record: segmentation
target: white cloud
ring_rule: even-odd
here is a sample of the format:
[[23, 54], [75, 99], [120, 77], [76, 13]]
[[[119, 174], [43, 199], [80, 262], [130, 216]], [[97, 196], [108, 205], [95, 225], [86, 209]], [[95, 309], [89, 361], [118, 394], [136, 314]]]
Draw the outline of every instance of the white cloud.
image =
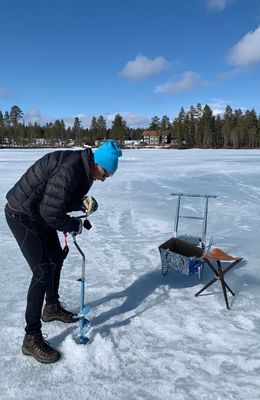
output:
[[260, 63], [260, 25], [256, 30], [248, 33], [237, 43], [230, 50], [228, 58], [228, 62], [233, 65], [239, 67], [247, 67], [256, 63]]
[[36, 123], [40, 125], [44, 125], [47, 123], [53, 123], [57, 120], [59, 120], [63, 119], [63, 120], [65, 124], [66, 128], [74, 126], [73, 125], [75, 120], [75, 116], [79, 118], [83, 127], [86, 128], [90, 126], [93, 115], [81, 114], [80, 114], [73, 116], [56, 117], [43, 115], [41, 113], [38, 109], [34, 108], [31, 108], [25, 113], [24, 118], [26, 124], [29, 123], [33, 124]]
[[81, 122], [81, 125], [85, 128], [89, 127], [90, 126], [93, 115], [83, 114], [78, 114], [74, 116], [55, 117], [51, 116], [43, 116], [39, 110], [32, 108], [27, 112], [25, 114], [24, 119], [27, 124], [29, 122], [33, 124], [36, 123], [40, 125], [44, 125], [47, 123], [53, 123], [57, 120], [59, 120], [63, 119], [63, 120], [65, 124], [66, 128], [70, 127], [74, 127], [73, 126], [75, 120], [75, 117], [78, 117]]
[[229, 71], [226, 71], [218, 74], [217, 77], [218, 79], [223, 80], [232, 78], [238, 75], [241, 71], [241, 69], [239, 68], [235, 68]]
[[[150, 122], [150, 119], [144, 116], [140, 115], [130, 112], [119, 112], [119, 113], [123, 118], [126, 122], [128, 127], [133, 128], [143, 128], [148, 126]], [[110, 126], [111, 126], [112, 121], [114, 120], [115, 116], [117, 113], [114, 114], [107, 114], [107, 115], [103, 117], [106, 118], [109, 127]]]
[[26, 124], [29, 123], [33, 124], [36, 123], [40, 125], [43, 125], [49, 122], [54, 122], [57, 118], [52, 117], [48, 116], [43, 116], [39, 110], [35, 108], [30, 108], [24, 115], [24, 120]]
[[217, 99], [216, 97], [216, 99], [212, 99], [208, 104], [211, 109], [212, 109], [213, 115], [217, 115], [220, 114], [220, 115], [224, 114], [226, 106], [229, 105], [231, 106], [234, 102], [230, 100]]
[[138, 55], [135, 59], [127, 62], [122, 71], [122, 75], [128, 78], [135, 80], [143, 80], [148, 78], [151, 76], [155, 75], [168, 68], [171, 64], [163, 57], [159, 56], [154, 59], [150, 59], [142, 55]]
[[201, 82], [200, 75], [192, 71], [187, 71], [182, 74], [182, 75], [180, 80], [175, 82], [170, 82], [160, 85], [155, 88], [155, 92], [158, 93], [176, 93], [185, 91], [189, 91], [193, 89]]
[[[96, 119], [99, 115], [82, 114], [78, 114], [74, 116], [67, 116], [56, 118], [58, 117], [43, 116], [39, 110], [34, 108], [30, 108], [24, 115], [24, 120], [26, 124], [30, 123], [32, 124], [36, 123], [39, 125], [44, 125], [51, 122], [54, 123], [58, 119], [63, 119], [65, 124], [66, 128], [72, 127], [74, 123], [75, 117], [78, 117], [81, 122], [81, 125], [85, 128], [89, 128], [91, 124], [91, 120], [95, 115]], [[142, 128], [148, 126], [150, 121], [147, 117], [129, 112], [114, 112], [116, 113], [102, 114], [107, 123], [108, 128], [110, 128], [114, 119], [116, 114], [120, 114], [126, 122], [128, 127], [133, 128], [138, 128], [138, 127]]]
[[87, 114], [78, 114], [74, 116], [72, 116], [66, 117], [66, 115], [63, 119], [66, 127], [73, 127], [75, 119], [75, 117], [78, 117], [81, 122], [81, 125], [85, 128], [86, 128], [90, 127], [92, 118], [93, 118], [93, 115]]
[[206, 4], [206, 5], [210, 10], [214, 10], [221, 11], [224, 9], [236, 0], [205, 0]]

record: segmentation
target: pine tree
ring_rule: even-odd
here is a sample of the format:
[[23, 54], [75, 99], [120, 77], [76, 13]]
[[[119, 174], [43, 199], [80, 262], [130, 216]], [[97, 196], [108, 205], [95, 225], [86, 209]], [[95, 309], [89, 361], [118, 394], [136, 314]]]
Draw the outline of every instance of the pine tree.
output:
[[235, 148], [240, 148], [242, 143], [244, 134], [243, 131], [243, 122], [242, 124], [243, 116], [242, 111], [239, 109], [234, 111], [233, 120], [234, 122], [230, 137], [230, 142], [232, 147]]
[[171, 128], [171, 124], [169, 119], [168, 116], [164, 115], [161, 120], [160, 127], [160, 132], [163, 133], [168, 132]]
[[224, 147], [226, 148], [230, 147], [231, 143], [230, 141], [231, 133], [234, 127], [233, 109], [232, 111], [232, 109], [228, 104], [225, 109], [223, 120], [222, 135], [223, 135], [224, 143]]
[[174, 119], [173, 124], [173, 129], [175, 138], [177, 142], [177, 146], [179, 147], [183, 147], [187, 142], [188, 126], [187, 124], [186, 113], [183, 107], [181, 107], [180, 111], [177, 118]]
[[112, 122], [112, 126], [111, 130], [112, 138], [119, 141], [120, 142], [126, 139], [127, 135], [127, 129], [126, 122], [120, 114], [116, 114], [114, 119]]
[[4, 126], [7, 128], [9, 128], [11, 124], [10, 121], [10, 116], [7, 110], [4, 115]]
[[245, 113], [244, 119], [247, 133], [247, 145], [249, 148], [253, 148], [257, 147], [258, 143], [258, 122], [256, 113], [254, 109], [253, 108], [250, 112], [248, 109]]
[[158, 116], [154, 116], [151, 120], [150, 125], [149, 124], [148, 130], [155, 131], [159, 131], [160, 129], [160, 120]]
[[202, 147], [205, 148], [211, 148], [213, 145], [214, 139], [213, 141], [214, 133], [214, 119], [212, 111], [208, 105], [206, 104], [203, 110], [203, 113], [201, 119], [202, 142]]
[[222, 126], [222, 120], [220, 116], [221, 115], [217, 115], [215, 119], [215, 128], [214, 143], [214, 147], [218, 148], [222, 148], [223, 146]]
[[4, 116], [4, 124], [5, 130], [9, 145], [10, 145], [14, 144], [11, 142], [13, 142], [11, 125], [9, 112], [7, 111], [5, 111]]
[[194, 138], [195, 146], [198, 147], [202, 147], [203, 134], [201, 128], [201, 120], [203, 112], [201, 103], [197, 103], [194, 113], [195, 119], [195, 140]]
[[95, 140], [102, 140], [104, 138], [103, 135], [99, 135], [99, 127], [97, 122], [97, 118], [95, 117], [93, 117], [91, 121], [91, 124], [89, 130], [90, 142], [94, 143]]
[[65, 123], [63, 119], [61, 119], [60, 122], [60, 129], [61, 135], [62, 145], [63, 147], [67, 145], [68, 141], [66, 137], [66, 130]]
[[160, 134], [162, 142], [170, 143], [172, 130], [171, 128], [172, 128], [170, 121], [168, 117], [169, 116], [164, 115], [161, 120], [160, 127]]
[[80, 119], [77, 117], [75, 117], [72, 131], [73, 131], [75, 137], [75, 141], [76, 145], [80, 145], [80, 143], [82, 140], [82, 128]]
[[37, 145], [42, 147], [43, 145], [44, 147], [44, 142], [37, 143], [37, 139], [44, 139], [45, 134], [44, 127], [41, 126], [37, 124], [37, 122], [36, 121], [33, 125], [30, 121], [27, 126], [24, 127], [24, 139], [26, 143], [30, 146], [38, 147], [37, 146]]
[[23, 118], [23, 113], [21, 109], [17, 106], [16, 105], [12, 107], [10, 113], [10, 124], [15, 128], [17, 128], [20, 120]]
[[44, 127], [44, 136], [49, 145], [54, 145], [53, 134], [53, 123], [51, 122], [47, 122], [45, 126]]
[[106, 137], [107, 127], [106, 121], [105, 120], [103, 116], [101, 115], [100, 115], [97, 120], [97, 125], [100, 136], [102, 136], [104, 138]]
[[56, 120], [52, 128], [52, 138], [54, 141], [54, 143], [58, 143], [59, 146], [64, 146], [65, 142], [65, 125], [63, 120]]
[[191, 106], [186, 116], [186, 118], [188, 129], [188, 135], [187, 139], [188, 143], [188, 147], [195, 147], [196, 145], [196, 123], [197, 125], [196, 116], [196, 110], [194, 106]]

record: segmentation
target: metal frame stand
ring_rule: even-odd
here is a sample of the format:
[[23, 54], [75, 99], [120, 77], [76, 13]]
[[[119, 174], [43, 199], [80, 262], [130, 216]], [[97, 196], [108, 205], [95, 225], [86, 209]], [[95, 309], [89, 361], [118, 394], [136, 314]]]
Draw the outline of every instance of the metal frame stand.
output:
[[[174, 236], [189, 243], [199, 247], [203, 249], [206, 253], [210, 250], [212, 237], [209, 240], [206, 244], [207, 225], [208, 217], [208, 206], [209, 198], [217, 198], [216, 195], [189, 194], [177, 193], [171, 193], [172, 196], [178, 196], [174, 225]], [[180, 215], [181, 203], [181, 199], [184, 197], [201, 198], [205, 199], [204, 213], [203, 217], [199, 217], [187, 215]], [[203, 222], [202, 227], [202, 231], [201, 236], [185, 235], [178, 235], [179, 221], [181, 219], [187, 219], [200, 220]], [[204, 266], [204, 262], [203, 261], [199, 267], [198, 265], [198, 275], [200, 281], [202, 278], [202, 274]]]

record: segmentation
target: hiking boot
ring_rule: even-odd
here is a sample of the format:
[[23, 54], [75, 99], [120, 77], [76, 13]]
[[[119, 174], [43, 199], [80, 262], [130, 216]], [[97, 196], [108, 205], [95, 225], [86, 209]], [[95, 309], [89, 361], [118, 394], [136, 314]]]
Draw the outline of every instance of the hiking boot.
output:
[[52, 304], [48, 305], [45, 305], [41, 317], [44, 322], [49, 322], [57, 320], [66, 323], [73, 323], [78, 321], [79, 320], [78, 315], [66, 310], [61, 304], [60, 302], [57, 303]]
[[59, 360], [61, 355], [58, 351], [51, 347], [48, 343], [43, 337], [41, 332], [36, 333], [32, 335], [27, 333], [24, 338], [22, 348], [22, 353], [25, 355], [34, 357], [38, 361], [42, 363], [53, 363]]

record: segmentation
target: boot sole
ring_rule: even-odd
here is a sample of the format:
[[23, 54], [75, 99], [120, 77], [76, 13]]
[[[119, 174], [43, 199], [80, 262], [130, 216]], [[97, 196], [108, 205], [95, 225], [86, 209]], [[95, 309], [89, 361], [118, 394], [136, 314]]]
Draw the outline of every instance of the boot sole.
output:
[[62, 354], [58, 353], [57, 358], [53, 360], [49, 361], [46, 361], [48, 360], [38, 358], [23, 345], [22, 347], [22, 351], [23, 355], [30, 356], [37, 360], [37, 361], [41, 363], [48, 364], [54, 363], [58, 361], [60, 359], [61, 355]]
[[67, 321], [60, 319], [56, 317], [51, 318], [47, 319], [43, 317], [41, 317], [42, 321], [45, 322], [59, 321], [67, 324], [71, 324], [79, 321], [79, 318], [76, 318], [71, 321]]

